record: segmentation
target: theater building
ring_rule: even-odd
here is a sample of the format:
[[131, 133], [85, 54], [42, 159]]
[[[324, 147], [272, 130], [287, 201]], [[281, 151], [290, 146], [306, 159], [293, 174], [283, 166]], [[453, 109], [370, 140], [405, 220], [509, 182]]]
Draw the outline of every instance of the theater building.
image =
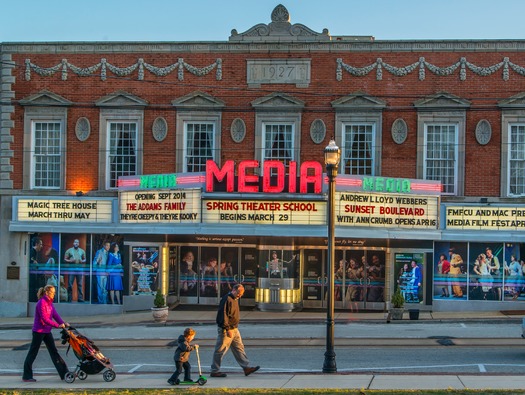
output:
[[228, 40], [208, 42], [73, 43], [0, 43], [1, 142], [0, 147], [0, 316], [33, 315], [37, 289], [46, 284], [57, 285], [57, 308], [68, 314], [111, 314], [150, 308], [156, 291], [166, 294], [170, 304], [215, 305], [236, 282], [246, 285], [242, 305], [262, 310], [288, 311], [327, 307], [328, 188], [323, 153], [332, 137], [341, 151], [335, 194], [335, 307], [349, 312], [385, 310], [394, 290], [399, 286], [410, 309], [449, 311], [524, 310], [525, 205], [525, 44], [520, 40], [440, 40], [380, 41], [371, 36], [334, 36], [291, 21], [288, 9], [278, 4], [269, 19], [240, 33], [234, 29]]

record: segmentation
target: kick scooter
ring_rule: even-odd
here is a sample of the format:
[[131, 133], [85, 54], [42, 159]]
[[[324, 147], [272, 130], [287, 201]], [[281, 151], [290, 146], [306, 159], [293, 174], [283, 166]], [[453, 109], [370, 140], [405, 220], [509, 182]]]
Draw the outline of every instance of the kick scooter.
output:
[[197, 345], [195, 349], [197, 358], [198, 365], [199, 377], [196, 381], [192, 382], [184, 381], [179, 381], [178, 378], [175, 382], [175, 384], [186, 385], [193, 385], [198, 384], [198, 385], [202, 386], [207, 383], [207, 378], [202, 375], [200, 359], [199, 352], [199, 348]]

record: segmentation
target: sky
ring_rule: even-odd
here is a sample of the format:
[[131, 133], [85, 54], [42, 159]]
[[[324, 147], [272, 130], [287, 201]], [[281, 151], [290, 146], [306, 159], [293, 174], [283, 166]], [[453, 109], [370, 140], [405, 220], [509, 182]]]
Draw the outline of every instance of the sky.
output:
[[372, 36], [377, 40], [524, 39], [523, 16], [525, 12], [525, 0], [299, 0], [100, 0], [36, 0], [6, 1], [2, 3], [0, 18], [0, 42], [26, 42], [87, 41], [91, 42], [150, 41], [176, 42], [181, 41], [227, 41], [233, 28], [240, 34], [258, 23], [271, 23], [271, 12], [279, 3], [288, 9], [291, 24], [300, 23], [319, 33], [326, 28], [333, 36]]

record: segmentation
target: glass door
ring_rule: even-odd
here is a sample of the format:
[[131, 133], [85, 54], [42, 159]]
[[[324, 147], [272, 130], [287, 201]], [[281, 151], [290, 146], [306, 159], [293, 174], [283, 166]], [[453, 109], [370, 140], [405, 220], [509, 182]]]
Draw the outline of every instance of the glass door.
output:
[[220, 254], [219, 277], [220, 288], [219, 286], [220, 294], [220, 298], [225, 295], [229, 293], [237, 282], [236, 279], [238, 278], [239, 268], [239, 261], [238, 256], [239, 252], [237, 247], [222, 247]]
[[303, 307], [308, 308], [321, 308], [326, 306], [325, 299], [325, 293], [327, 281], [323, 268], [324, 256], [324, 251], [319, 249], [305, 249], [303, 252], [304, 271], [303, 272]]
[[344, 257], [344, 251], [338, 250], [335, 251], [334, 272], [334, 307], [338, 309], [344, 308], [345, 302], [346, 285], [345, 284], [346, 272], [348, 265], [346, 260]]
[[184, 304], [217, 304], [219, 293], [219, 286], [218, 277], [219, 273], [218, 256], [218, 247], [204, 247], [182, 246], [180, 248], [181, 257], [179, 280], [179, 288], [180, 302]]
[[336, 258], [334, 271], [335, 293], [335, 307], [353, 311], [366, 310], [382, 310], [384, 306], [385, 270], [385, 254], [383, 251], [349, 250], [337, 250], [335, 254]]
[[258, 270], [257, 251], [255, 248], [241, 248], [240, 277], [235, 275], [235, 282], [239, 282], [243, 284], [245, 289], [245, 294], [241, 300], [241, 304], [247, 306], [255, 306], [256, 279]]
[[219, 247], [200, 247], [200, 271], [198, 293], [199, 297], [198, 304], [218, 304], [219, 286], [218, 278], [219, 272], [219, 266], [218, 262], [219, 256]]
[[[257, 250], [253, 248], [205, 246], [198, 247], [192, 246], [182, 246], [179, 248], [180, 254], [180, 262], [178, 266], [179, 274], [177, 282], [180, 302], [184, 304], [195, 304], [218, 305], [220, 298], [230, 292], [235, 284], [242, 283], [246, 289], [240, 304], [247, 306], [254, 305], [257, 267]], [[170, 251], [170, 268], [176, 264], [171, 259], [172, 253]], [[170, 290], [175, 288], [170, 283]]]
[[385, 289], [385, 260], [386, 256], [384, 251], [375, 251], [368, 251], [363, 256], [363, 260], [366, 255], [365, 269], [363, 282], [364, 284], [364, 308], [372, 310], [383, 310], [385, 301], [384, 291]]
[[199, 252], [198, 247], [181, 246], [180, 249], [180, 256], [181, 260], [179, 266], [179, 288], [180, 302], [184, 304], [197, 304], [199, 295], [199, 270], [197, 262], [199, 261]]
[[346, 251], [346, 258], [345, 260], [347, 267], [345, 274], [345, 284], [344, 288], [345, 290], [344, 301], [345, 308], [349, 309], [352, 311], [357, 311], [365, 308], [364, 302], [367, 289], [366, 286], [365, 266], [366, 258], [362, 253], [356, 253], [356, 251]]

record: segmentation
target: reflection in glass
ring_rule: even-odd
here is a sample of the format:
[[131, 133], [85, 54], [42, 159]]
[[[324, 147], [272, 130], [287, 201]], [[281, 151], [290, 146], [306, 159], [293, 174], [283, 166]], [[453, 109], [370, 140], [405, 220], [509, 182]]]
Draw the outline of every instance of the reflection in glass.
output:
[[197, 274], [194, 268], [195, 255], [192, 249], [187, 247], [181, 247], [181, 254], [182, 258], [180, 266], [180, 296], [197, 296]]
[[218, 248], [203, 247], [201, 251], [201, 255], [204, 259], [200, 266], [201, 277], [200, 288], [200, 296], [216, 298], [218, 294], [218, 283], [217, 281], [219, 269], [218, 262]]

